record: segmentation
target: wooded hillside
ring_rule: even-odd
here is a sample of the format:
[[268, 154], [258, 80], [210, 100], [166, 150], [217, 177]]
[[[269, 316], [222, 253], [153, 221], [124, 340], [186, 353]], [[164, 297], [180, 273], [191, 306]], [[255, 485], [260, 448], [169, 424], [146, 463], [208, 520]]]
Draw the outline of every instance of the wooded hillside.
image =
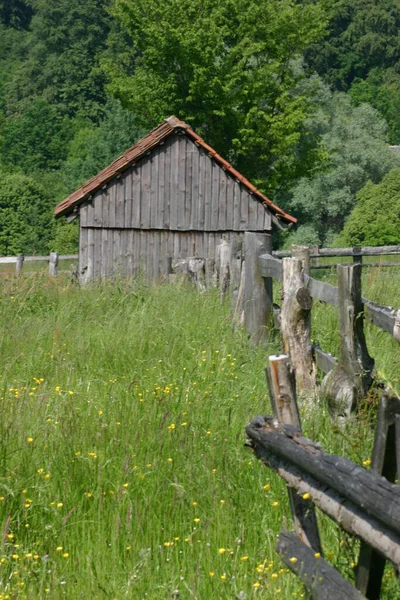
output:
[[[357, 194], [369, 181], [378, 185], [386, 173], [400, 165], [400, 153], [391, 152], [388, 144], [400, 144], [400, 44], [399, 40], [400, 0], [264, 0], [261, 4], [253, 0], [165, 0], [161, 4], [155, 0], [60, 0], [56, 3], [45, 0], [0, 0], [0, 205], [1, 253], [75, 251], [77, 229], [52, 219], [53, 206], [135, 142], [142, 135], [173, 113], [185, 120], [219, 152], [281, 206], [299, 217], [299, 228], [278, 241], [332, 244], [357, 202]], [[27, 227], [24, 205], [27, 201], [38, 217]], [[7, 219], [9, 210], [18, 210], [18, 218]]]

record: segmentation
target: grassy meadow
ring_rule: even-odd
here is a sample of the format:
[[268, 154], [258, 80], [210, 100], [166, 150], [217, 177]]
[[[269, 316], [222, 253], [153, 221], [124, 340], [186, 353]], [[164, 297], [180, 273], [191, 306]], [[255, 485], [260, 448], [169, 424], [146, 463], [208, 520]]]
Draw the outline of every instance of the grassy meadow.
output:
[[[279, 350], [278, 337], [266, 348], [253, 348], [242, 331], [233, 331], [227, 302], [222, 305], [216, 292], [200, 295], [190, 287], [161, 285], [148, 287], [137, 282], [94, 285], [81, 290], [61, 275], [56, 281], [37, 275], [2, 279], [0, 293], [1, 358], [0, 477], [1, 548], [0, 553], [0, 600], [19, 598], [114, 599], [276, 599], [306, 598], [304, 590], [273, 551], [281, 525], [291, 523], [284, 483], [244, 449], [244, 427], [255, 415], [270, 412], [264, 373], [268, 354]], [[322, 402], [302, 418], [305, 434], [320, 441], [327, 451], [344, 454], [367, 466], [372, 448], [374, 401], [364, 405], [358, 418], [342, 432], [332, 425]], [[358, 545], [324, 517], [320, 519], [325, 555], [351, 580]], [[386, 334], [368, 329], [368, 342], [380, 373], [399, 387], [400, 349]], [[392, 274], [371, 272], [366, 297], [400, 306], [399, 288]], [[314, 309], [315, 336], [325, 350], [337, 350], [334, 311], [323, 305]], [[400, 599], [392, 568], [387, 568], [384, 599]]]

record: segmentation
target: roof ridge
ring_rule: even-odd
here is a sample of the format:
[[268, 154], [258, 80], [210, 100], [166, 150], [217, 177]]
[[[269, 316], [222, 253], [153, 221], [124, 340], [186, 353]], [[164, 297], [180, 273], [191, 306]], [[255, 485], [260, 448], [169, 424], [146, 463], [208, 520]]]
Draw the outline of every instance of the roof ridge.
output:
[[281, 218], [290, 223], [296, 223], [297, 219], [288, 214], [276, 205], [239, 172], [215, 150], [208, 144], [186, 123], [175, 116], [171, 115], [155, 128], [139, 140], [135, 144], [98, 173], [86, 181], [77, 189], [55, 207], [54, 212], [55, 216], [61, 216], [71, 211], [81, 203], [90, 195], [113, 179], [123, 171], [132, 166], [170, 136], [178, 129], [183, 129], [196, 145], [202, 147], [207, 153], [212, 158], [237, 181], [242, 184], [275, 214], [276, 218]]

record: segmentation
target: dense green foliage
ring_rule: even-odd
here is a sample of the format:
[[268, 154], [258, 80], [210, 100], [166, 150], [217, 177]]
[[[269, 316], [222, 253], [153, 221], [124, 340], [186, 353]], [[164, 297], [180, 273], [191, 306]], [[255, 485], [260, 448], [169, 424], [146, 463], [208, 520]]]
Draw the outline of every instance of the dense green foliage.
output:
[[368, 103], [353, 108], [347, 95], [337, 92], [333, 94], [321, 85], [319, 97], [318, 110], [308, 124], [310, 128], [317, 129], [321, 139], [321, 145], [328, 157], [325, 170], [310, 176], [301, 178], [291, 190], [289, 209], [300, 219], [300, 225], [294, 233], [289, 234], [286, 243], [306, 243], [324, 246], [331, 244], [342, 228], [346, 217], [356, 204], [356, 194], [368, 180], [378, 183], [387, 171], [400, 164], [400, 154], [391, 152], [386, 141], [386, 123]]
[[400, 219], [400, 169], [395, 169], [386, 175], [380, 184], [376, 185], [369, 181], [366, 186], [361, 189], [357, 195], [357, 204], [347, 220], [338, 242], [347, 245], [393, 245], [399, 243]]
[[302, 76], [292, 68], [291, 61], [311, 43], [320, 37], [324, 27], [324, 13], [317, 4], [297, 4], [291, 0], [267, 0], [262, 3], [255, 0], [184, 0], [167, 0], [161, 4], [156, 0], [121, 0], [116, 3], [114, 12], [132, 37], [132, 57], [127, 69], [125, 53], [122, 59], [105, 64], [111, 80], [110, 88], [137, 116], [146, 128], [158, 123], [169, 113], [176, 113], [189, 122], [218, 151], [226, 155], [241, 170], [271, 191], [283, 186], [315, 163], [316, 149], [310, 134], [302, 126], [309, 111], [308, 99], [295, 91], [297, 79]]
[[[395, 163], [384, 145], [400, 143], [400, 44], [398, 34], [400, 19], [400, 0], [265, 0], [261, 3], [254, 0], [166, 0], [162, 4], [154, 0], [60, 0], [54, 3], [47, 0], [0, 0], [0, 168], [7, 174], [22, 174], [39, 183], [48, 210], [115, 158], [146, 132], [172, 113], [187, 121], [216, 149], [279, 204], [295, 213], [301, 226], [285, 241], [311, 241], [327, 244], [334, 239], [356, 202], [356, 192], [370, 179], [376, 184]], [[49, 228], [57, 237], [53, 240], [60, 252], [72, 248], [77, 232], [58, 226]]]

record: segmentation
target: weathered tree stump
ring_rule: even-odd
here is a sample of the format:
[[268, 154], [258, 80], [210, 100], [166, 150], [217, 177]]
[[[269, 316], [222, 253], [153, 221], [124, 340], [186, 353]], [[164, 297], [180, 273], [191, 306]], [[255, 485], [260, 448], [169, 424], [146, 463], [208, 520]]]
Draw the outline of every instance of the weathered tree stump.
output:
[[357, 264], [349, 266], [338, 265], [339, 311], [340, 359], [339, 366], [328, 373], [321, 384], [321, 393], [326, 398], [332, 417], [340, 420], [347, 419], [355, 409], [359, 399], [366, 394], [373, 380], [374, 360], [369, 356], [366, 344], [363, 325], [364, 321], [364, 315], [361, 291], [361, 264]]
[[302, 261], [296, 258], [283, 258], [282, 304], [280, 317], [282, 345], [285, 353], [289, 355], [291, 363], [296, 375], [296, 389], [299, 394], [315, 394], [316, 384], [316, 368], [313, 360], [311, 342], [311, 318], [312, 298], [306, 285]]

